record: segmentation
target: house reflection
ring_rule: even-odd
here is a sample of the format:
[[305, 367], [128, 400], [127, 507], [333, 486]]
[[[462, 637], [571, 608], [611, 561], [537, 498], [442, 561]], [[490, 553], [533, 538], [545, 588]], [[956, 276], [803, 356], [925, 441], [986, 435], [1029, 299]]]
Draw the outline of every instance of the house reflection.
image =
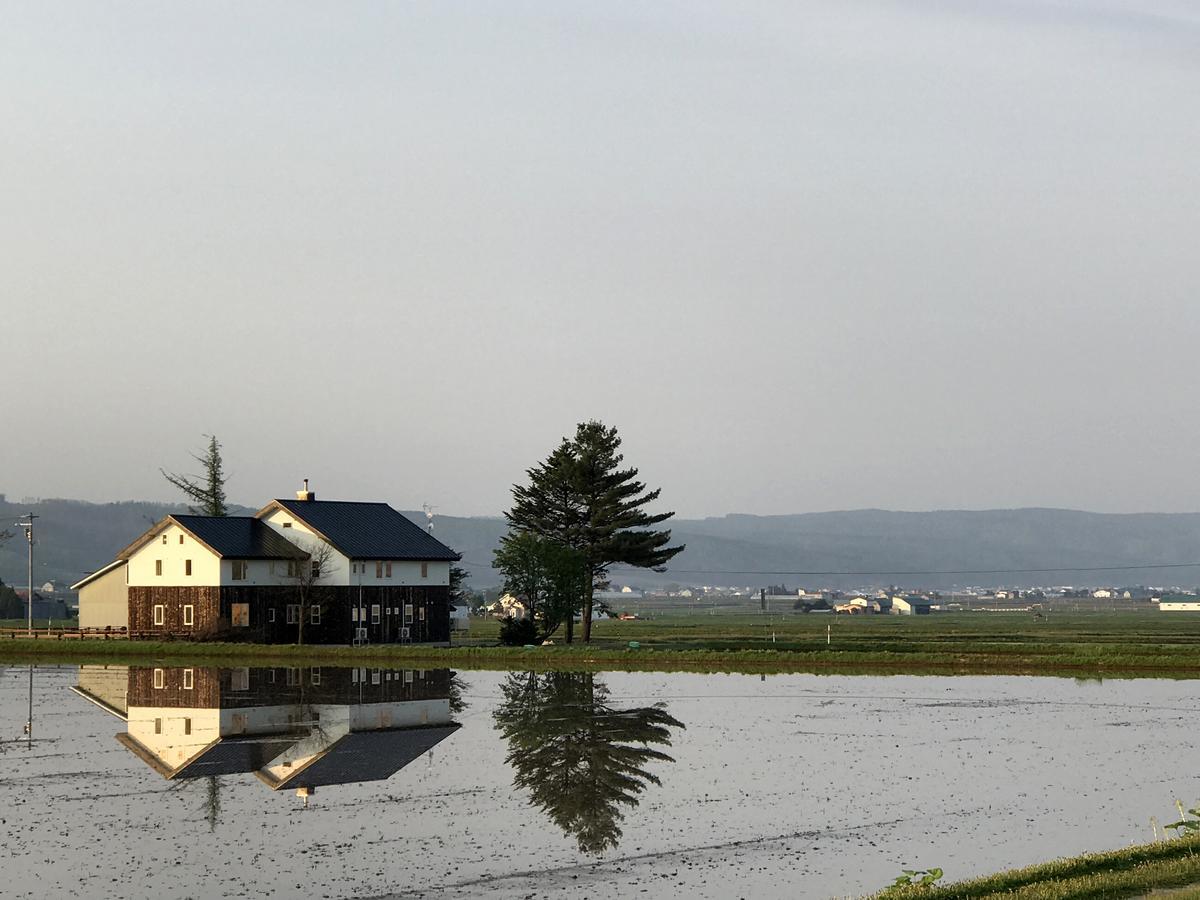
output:
[[126, 730], [116, 740], [155, 771], [170, 781], [253, 773], [272, 790], [293, 789], [303, 798], [322, 786], [385, 780], [453, 734], [460, 727], [451, 716], [461, 705], [452, 671], [313, 667], [283, 668], [138, 667], [82, 666], [76, 693], [126, 722]]

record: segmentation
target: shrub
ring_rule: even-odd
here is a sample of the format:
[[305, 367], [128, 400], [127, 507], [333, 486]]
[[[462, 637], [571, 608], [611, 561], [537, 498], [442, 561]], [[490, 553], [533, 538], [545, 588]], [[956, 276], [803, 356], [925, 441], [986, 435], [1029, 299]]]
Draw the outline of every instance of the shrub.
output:
[[520, 646], [539, 643], [538, 630], [533, 620], [528, 618], [517, 619], [509, 616], [502, 621], [499, 634], [501, 643], [508, 646]]

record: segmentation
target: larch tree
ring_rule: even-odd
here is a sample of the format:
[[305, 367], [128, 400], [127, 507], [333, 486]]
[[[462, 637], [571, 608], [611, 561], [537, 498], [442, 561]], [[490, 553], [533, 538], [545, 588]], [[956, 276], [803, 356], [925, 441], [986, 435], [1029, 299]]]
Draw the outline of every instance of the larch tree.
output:
[[204, 475], [187, 475], [159, 470], [168, 482], [181, 491], [190, 502], [189, 507], [190, 512], [196, 515], [223, 517], [228, 515], [225, 491], [225, 478], [219, 443], [215, 436], [209, 435], [209, 445], [203, 455], [192, 454], [193, 458], [204, 468]]
[[564, 439], [546, 460], [527, 470], [528, 485], [513, 485], [513, 507], [505, 514], [510, 526], [568, 546], [579, 553], [588, 574], [582, 601], [582, 639], [590, 642], [595, 587], [606, 584], [608, 568], [615, 564], [660, 569], [685, 547], [669, 545], [672, 532], [651, 527], [673, 517], [673, 512], [650, 514], [644, 508], [658, 499], [661, 489], [649, 490], [638, 478], [637, 468], [622, 468], [621, 439], [615, 429], [595, 420], [579, 424], [573, 439]]

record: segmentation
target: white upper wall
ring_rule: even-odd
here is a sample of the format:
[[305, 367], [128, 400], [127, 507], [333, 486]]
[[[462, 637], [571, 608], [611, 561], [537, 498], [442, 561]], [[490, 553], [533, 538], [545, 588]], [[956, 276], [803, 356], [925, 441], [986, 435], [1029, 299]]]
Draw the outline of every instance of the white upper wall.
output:
[[[155, 533], [151, 540], [130, 556], [127, 568], [129, 586], [216, 586], [221, 584], [221, 561], [219, 557], [176, 524], [169, 522]], [[189, 559], [191, 563], [191, 576], [186, 574]], [[161, 576], [157, 571], [161, 562]]]
[[[288, 577], [288, 560], [245, 560], [246, 578], [237, 580], [233, 579], [234, 559], [222, 559], [184, 529], [172, 522], [167, 522], [145, 545], [131, 555], [127, 567], [129, 586], [283, 586], [294, 583], [294, 579]], [[187, 575], [187, 563], [191, 560], [191, 574]]]

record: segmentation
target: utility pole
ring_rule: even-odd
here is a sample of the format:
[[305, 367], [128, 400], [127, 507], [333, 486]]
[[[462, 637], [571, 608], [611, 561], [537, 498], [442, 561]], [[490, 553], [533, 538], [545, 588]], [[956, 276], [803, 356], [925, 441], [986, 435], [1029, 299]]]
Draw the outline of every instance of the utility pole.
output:
[[29, 521], [15, 523], [20, 527], [24, 528], [28, 545], [28, 580], [27, 611], [27, 635], [32, 637], [33, 569], [34, 521], [38, 516], [30, 512], [26, 517]]

